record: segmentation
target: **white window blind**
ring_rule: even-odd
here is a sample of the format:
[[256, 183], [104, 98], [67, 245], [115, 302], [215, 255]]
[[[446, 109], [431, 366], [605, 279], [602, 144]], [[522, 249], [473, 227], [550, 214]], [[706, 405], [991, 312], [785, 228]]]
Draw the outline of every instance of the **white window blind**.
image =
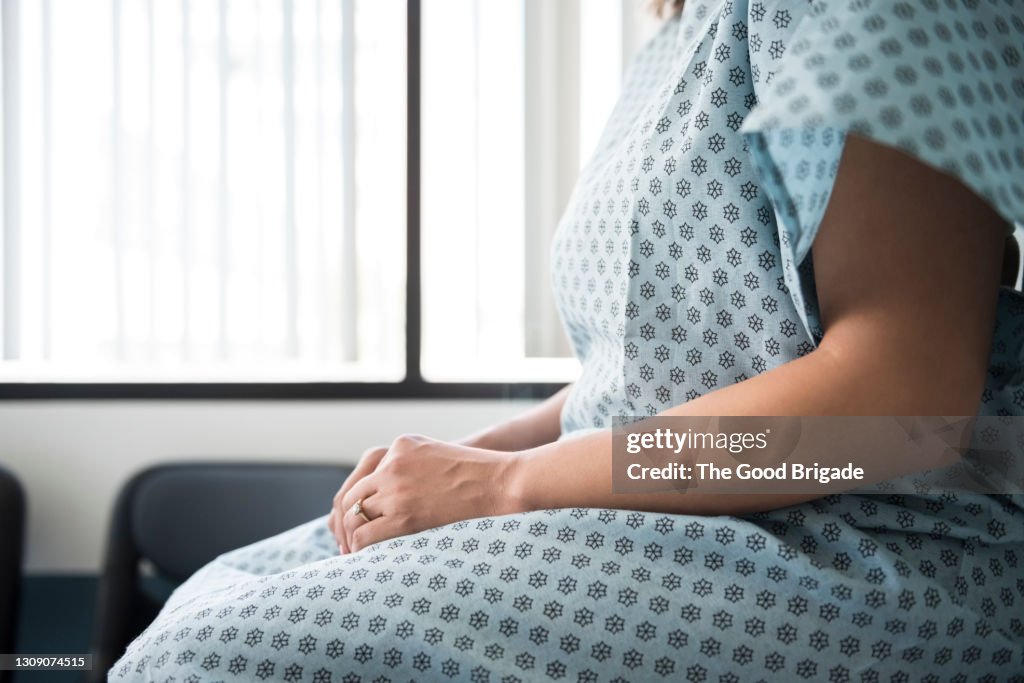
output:
[[642, 1], [627, 0], [423, 0], [423, 209], [423, 372], [430, 380], [568, 381], [578, 373], [554, 306], [549, 271], [550, 240], [581, 168], [591, 154], [619, 92], [623, 69], [641, 41], [657, 24]]
[[3, 377], [32, 379], [147, 380], [399, 379], [402, 375], [404, 311], [405, 2], [387, 0], [3, 0], [4, 146]]
[[[406, 4], [404, 0], [2, 0], [2, 259], [0, 263], [0, 382], [69, 381], [97, 382], [398, 381], [404, 376], [406, 187]], [[427, 380], [546, 381], [569, 379], [575, 371], [551, 299], [547, 256], [550, 237], [576, 177], [616, 97], [624, 63], [654, 23], [637, 0], [422, 0], [422, 364]]]

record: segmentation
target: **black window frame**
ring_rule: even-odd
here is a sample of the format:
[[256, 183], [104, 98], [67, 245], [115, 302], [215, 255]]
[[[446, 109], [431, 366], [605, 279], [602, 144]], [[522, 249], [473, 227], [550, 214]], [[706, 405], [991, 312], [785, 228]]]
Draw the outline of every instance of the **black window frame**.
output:
[[407, 76], [406, 252], [405, 351], [405, 377], [397, 382], [232, 382], [227, 383], [123, 382], [0, 382], [0, 400], [77, 399], [125, 400], [146, 399], [168, 400], [189, 399], [202, 400], [241, 399], [270, 400], [403, 399], [483, 399], [544, 398], [564, 387], [563, 383], [526, 382], [508, 383], [486, 382], [430, 382], [423, 377], [421, 366], [422, 331], [420, 202], [421, 156], [421, 0], [407, 0], [406, 42]]

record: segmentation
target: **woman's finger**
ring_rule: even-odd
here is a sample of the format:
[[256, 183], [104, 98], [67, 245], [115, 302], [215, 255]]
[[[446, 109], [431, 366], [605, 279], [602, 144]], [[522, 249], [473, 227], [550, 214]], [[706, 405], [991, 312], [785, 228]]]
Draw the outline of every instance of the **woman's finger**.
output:
[[[376, 476], [372, 474], [361, 479], [341, 498], [336, 501], [334, 509], [337, 515], [335, 536], [339, 539], [339, 545], [343, 546], [347, 551], [351, 551], [350, 524], [354, 518], [365, 524], [366, 520], [353, 513], [352, 509], [356, 502], [361, 500], [364, 502], [376, 493]], [[366, 515], [372, 518], [371, 514]]]
[[[374, 471], [382, 458], [386, 455], [388, 449], [381, 447], [368, 449], [364, 452], [353, 471], [346, 479], [332, 501], [332, 509], [337, 508], [347, 492], [358, 482]], [[340, 524], [340, 517], [330, 515], [328, 523], [329, 529], [338, 541], [339, 547], [343, 546], [343, 531]], [[347, 551], [342, 547], [342, 552]]]
[[373, 544], [390, 539], [405, 533], [399, 526], [395, 518], [383, 515], [368, 523], [364, 522], [353, 530], [351, 540], [352, 546], [350, 552], [357, 552]]
[[340, 554], [347, 554], [349, 550], [345, 542], [345, 537], [342, 525], [342, 518], [338, 510], [332, 508], [329, 517], [328, 525], [337, 545]]
[[380, 478], [379, 474], [374, 474], [363, 478], [357, 482], [343, 495], [338, 503], [335, 507], [343, 512], [349, 511], [355, 503], [361, 499], [366, 499], [376, 493], [379, 487], [379, 482]]
[[387, 453], [388, 449], [385, 447], [375, 447], [364, 452], [353, 471], [345, 480], [335, 497], [336, 502], [343, 498], [348, 491], [359, 481], [374, 471], [381, 460]]
[[362, 527], [378, 521], [383, 517], [382, 513], [376, 509], [374, 502], [375, 496], [369, 496], [361, 500], [360, 504], [365, 518], [361, 515], [357, 514], [351, 509], [344, 511], [343, 516], [340, 523], [342, 527], [345, 538], [345, 547], [347, 552], [355, 552], [356, 550], [354, 543], [358, 529]]

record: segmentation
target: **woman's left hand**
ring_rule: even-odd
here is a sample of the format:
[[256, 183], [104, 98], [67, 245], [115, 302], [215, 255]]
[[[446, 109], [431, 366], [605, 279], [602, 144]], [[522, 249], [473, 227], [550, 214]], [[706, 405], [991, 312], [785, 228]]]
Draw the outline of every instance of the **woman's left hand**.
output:
[[[511, 471], [520, 454], [479, 449], [440, 441], [417, 435], [404, 435], [397, 438], [372, 473], [362, 478], [349, 491], [339, 491], [333, 502], [334, 519], [343, 521], [332, 529], [340, 547], [354, 552], [381, 541], [462, 520], [485, 516], [507, 514], [518, 511], [518, 505], [508, 486]], [[358, 501], [369, 522], [352, 509]]]

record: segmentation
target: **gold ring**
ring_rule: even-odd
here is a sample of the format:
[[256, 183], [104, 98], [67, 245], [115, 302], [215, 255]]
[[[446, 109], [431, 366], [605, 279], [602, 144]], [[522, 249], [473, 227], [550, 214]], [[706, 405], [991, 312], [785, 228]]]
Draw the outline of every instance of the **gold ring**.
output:
[[366, 522], [370, 522], [372, 520], [367, 515], [365, 510], [362, 505], [363, 499], [361, 498], [352, 506], [351, 511], [354, 515], [358, 516], [365, 520]]

